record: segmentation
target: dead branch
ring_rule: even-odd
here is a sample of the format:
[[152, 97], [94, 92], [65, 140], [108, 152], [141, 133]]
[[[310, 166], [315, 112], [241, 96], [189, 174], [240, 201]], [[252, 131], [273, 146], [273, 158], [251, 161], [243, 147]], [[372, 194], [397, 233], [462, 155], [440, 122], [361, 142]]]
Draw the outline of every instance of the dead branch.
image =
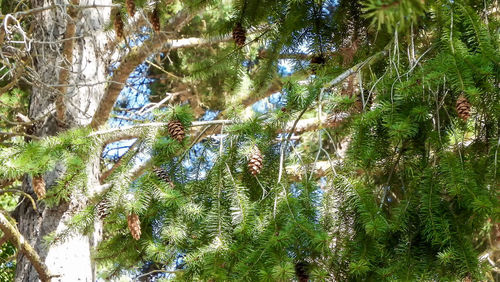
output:
[[216, 43], [229, 40], [229, 37], [215, 40], [200, 38], [189, 38], [169, 40], [161, 40], [166, 38], [164, 35], [158, 35], [159, 39], [155, 37], [151, 40], [145, 42], [141, 47], [137, 48], [128, 54], [122, 61], [119, 67], [114, 72], [112, 79], [110, 80], [114, 82], [109, 84], [104, 95], [92, 120], [91, 126], [95, 130], [106, 122], [117, 98], [131, 72], [151, 54], [157, 52], [162, 48], [173, 49], [186, 48]]
[[[65, 120], [65, 113], [66, 109], [64, 100], [67, 88], [66, 84], [67, 85], [70, 73], [70, 67], [73, 62], [73, 54], [74, 40], [65, 40], [63, 46], [63, 59], [62, 64], [66, 64], [68, 67], [62, 67], [59, 74], [58, 84], [62, 86], [55, 87], [58, 93], [55, 103], [56, 107], [56, 116], [59, 122], [64, 124]], [[76, 31], [76, 15], [77, 11], [75, 7], [71, 6], [68, 9], [68, 16], [69, 16], [64, 37], [64, 39], [74, 38]], [[71, 3], [76, 6], [79, 5], [79, 0], [72, 0]]]

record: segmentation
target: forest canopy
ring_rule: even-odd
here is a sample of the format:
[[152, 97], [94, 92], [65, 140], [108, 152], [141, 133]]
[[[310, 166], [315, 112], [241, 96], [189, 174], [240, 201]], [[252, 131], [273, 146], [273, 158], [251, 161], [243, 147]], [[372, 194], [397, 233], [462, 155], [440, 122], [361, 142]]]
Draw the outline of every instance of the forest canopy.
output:
[[0, 1], [0, 281], [104, 281], [126, 279], [146, 281], [500, 281], [500, 155], [500, 6], [497, 0], [217, 0], [56, 0]]

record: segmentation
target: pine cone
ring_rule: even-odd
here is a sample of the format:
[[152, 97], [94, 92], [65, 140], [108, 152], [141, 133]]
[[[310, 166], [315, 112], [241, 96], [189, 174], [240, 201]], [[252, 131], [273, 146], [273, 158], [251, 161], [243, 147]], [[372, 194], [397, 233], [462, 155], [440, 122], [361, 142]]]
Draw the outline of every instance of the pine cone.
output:
[[44, 180], [42, 176], [38, 175], [37, 176], [33, 176], [33, 187], [34, 191], [38, 198], [39, 199], [41, 199], [45, 197], [46, 191], [46, 185]]
[[177, 120], [173, 120], [168, 123], [168, 131], [171, 137], [179, 142], [181, 142], [183, 139], [185, 134], [184, 129], [184, 128], [181, 122]]
[[456, 108], [458, 115], [462, 120], [466, 121], [470, 116], [470, 111], [471, 105], [465, 96], [463, 94], [457, 99], [456, 104]]
[[132, 236], [135, 240], [139, 240], [139, 239], [141, 235], [141, 230], [140, 221], [138, 215], [134, 213], [128, 215], [127, 218], [128, 227], [130, 231]]
[[314, 73], [312, 74], [316, 74], [317, 69], [323, 65], [324, 65], [326, 61], [322, 54], [318, 54], [320, 55], [316, 55], [312, 56], [310, 63], [311, 71]]
[[248, 163], [248, 167], [251, 174], [255, 176], [255, 175], [259, 174], [263, 166], [263, 158], [261, 153], [259, 149], [255, 146], [251, 153], [250, 158]]
[[156, 168], [153, 168], [153, 172], [155, 173], [157, 177], [167, 183], [172, 187], [174, 186], [174, 185], [167, 173], [164, 169], [158, 167], [154, 167]]
[[153, 27], [153, 30], [157, 33], [159, 33], [161, 28], [160, 20], [159, 16], [159, 12], [157, 8], [155, 8], [152, 13], [150, 17], [150, 20]]
[[126, 5], [127, 11], [130, 17], [134, 17], [135, 13], [135, 4], [134, 0], [126, 0]]
[[295, 271], [299, 282], [305, 282], [309, 281], [309, 272], [308, 274], [309, 269], [309, 265], [307, 262], [303, 262], [303, 261], [295, 264]]
[[233, 29], [232, 36], [235, 42], [238, 47], [242, 47], [245, 45], [246, 37], [246, 30], [242, 27], [241, 23], [237, 23]]
[[121, 15], [120, 13], [116, 13], [114, 20], [114, 27], [117, 38], [123, 38], [123, 32], [124, 24], [122, 20]]
[[109, 201], [110, 200], [104, 199], [97, 204], [96, 209], [96, 213], [100, 220], [102, 220], [110, 214], [110, 211], [111, 205]]

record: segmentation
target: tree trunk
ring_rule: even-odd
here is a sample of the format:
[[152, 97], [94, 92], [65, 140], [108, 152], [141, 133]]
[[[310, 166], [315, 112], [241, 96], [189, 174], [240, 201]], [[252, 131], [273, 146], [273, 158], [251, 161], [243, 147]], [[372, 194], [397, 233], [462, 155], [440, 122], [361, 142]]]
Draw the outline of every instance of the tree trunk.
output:
[[[32, 55], [38, 76], [33, 84], [30, 106], [30, 119], [41, 121], [34, 130], [34, 135], [43, 136], [54, 135], [61, 131], [89, 124], [104, 92], [107, 67], [105, 60], [108, 36], [103, 30], [110, 18], [111, 7], [102, 7], [102, 5], [112, 5], [111, 0], [71, 0], [71, 4], [83, 6], [100, 5], [94, 8], [75, 8], [68, 6], [67, 1], [59, 0], [32, 0], [33, 8], [48, 6], [53, 4], [60, 5], [57, 9], [49, 9], [34, 15]], [[61, 243], [47, 246], [43, 237], [54, 231], [65, 230], [65, 221], [85, 205], [88, 195], [97, 192], [99, 172], [99, 156], [97, 151], [87, 166], [87, 190], [83, 194], [81, 187], [66, 187], [73, 190], [70, 200], [52, 208], [46, 207], [41, 201], [37, 201], [38, 211], [34, 211], [29, 201], [23, 201], [15, 212], [19, 230], [26, 240], [33, 246], [47, 266], [51, 274], [57, 276], [51, 281], [95, 281], [95, 270], [91, 258], [91, 250], [99, 241], [102, 228], [97, 223], [93, 236], [85, 236], [77, 234]], [[25, 256], [20, 252], [17, 260], [16, 281], [38, 281], [38, 274]], [[61, 164], [55, 170], [43, 175], [48, 191], [65, 169]], [[23, 183], [23, 189], [34, 196], [31, 177], [26, 177]], [[54, 109], [62, 106], [64, 115]], [[72, 35], [71, 24], [75, 28]]]

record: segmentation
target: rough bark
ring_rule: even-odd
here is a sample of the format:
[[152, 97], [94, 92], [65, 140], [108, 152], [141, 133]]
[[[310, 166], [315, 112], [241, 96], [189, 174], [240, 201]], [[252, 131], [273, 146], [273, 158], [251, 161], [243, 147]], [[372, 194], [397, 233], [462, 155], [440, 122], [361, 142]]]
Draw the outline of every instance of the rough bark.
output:
[[[63, 130], [89, 124], [98, 106], [99, 101], [104, 92], [106, 76], [106, 66], [103, 56], [108, 38], [103, 30], [110, 17], [111, 7], [103, 7], [74, 10], [64, 1], [31, 0], [33, 8], [49, 6], [53, 4], [60, 5], [64, 9], [49, 9], [35, 15], [34, 39], [39, 42], [33, 45], [34, 66], [39, 76], [32, 91], [29, 113], [29, 117], [33, 120], [42, 118], [42, 123], [35, 128], [34, 136], [54, 135]], [[48, 246], [42, 238], [54, 231], [64, 230], [68, 219], [85, 204], [86, 197], [76, 189], [69, 200], [55, 207], [49, 207], [38, 201], [38, 208], [36, 212], [29, 201], [21, 202], [14, 214], [18, 224], [19, 231], [27, 242], [33, 247], [52, 275], [59, 275], [51, 281], [95, 281], [95, 270], [91, 261], [91, 250], [99, 242], [100, 225], [96, 224], [95, 233], [90, 236], [76, 235], [61, 243]], [[39, 277], [35, 267], [23, 253], [19, 252], [17, 260], [16, 281], [38, 281]], [[88, 185], [87, 193], [94, 193], [98, 186], [99, 160], [97, 153], [87, 165]], [[49, 191], [66, 168], [59, 164], [56, 169], [43, 175]], [[80, 0], [80, 5], [112, 5], [111, 0]], [[33, 195], [32, 183], [29, 176], [23, 181], [23, 191]], [[64, 124], [57, 122], [55, 114], [56, 102], [59, 110], [64, 110], [64, 114], [58, 113], [59, 118], [64, 117]], [[71, 44], [63, 37], [73, 35]]]

